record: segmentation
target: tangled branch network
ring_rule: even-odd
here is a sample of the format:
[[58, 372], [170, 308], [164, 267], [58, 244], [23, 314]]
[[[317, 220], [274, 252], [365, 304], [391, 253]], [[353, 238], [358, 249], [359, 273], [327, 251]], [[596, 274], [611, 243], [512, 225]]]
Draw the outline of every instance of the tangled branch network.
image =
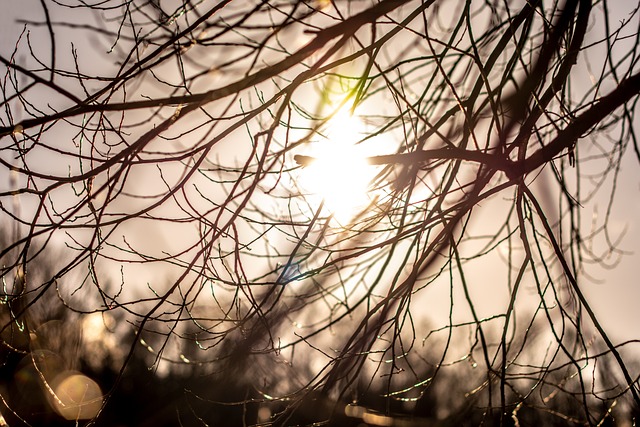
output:
[[[477, 425], [632, 422], [640, 404], [636, 337], [621, 339], [594, 295], [597, 277], [630, 257], [621, 224], [639, 194], [628, 187], [640, 162], [636, 113], [640, 90], [638, 5], [603, 0], [455, 1], [424, 0], [346, 1], [70, 1], [45, 0], [14, 8], [12, 33], [1, 42], [0, 184], [1, 258], [0, 325], [3, 363], [8, 373], [29, 366], [45, 409], [65, 419], [113, 422], [123, 385], [140, 362], [160, 379], [175, 375], [186, 381], [175, 404], [181, 421], [234, 425], [404, 424]], [[0, 414], [38, 424], [18, 392], [8, 393], [13, 380], [0, 387]], [[91, 397], [64, 398], [81, 389], [91, 390]], [[106, 383], [98, 384], [98, 372], [113, 372]], [[91, 349], [95, 342], [109, 343], [100, 354]], [[51, 327], [53, 320], [69, 325], [68, 329]]]

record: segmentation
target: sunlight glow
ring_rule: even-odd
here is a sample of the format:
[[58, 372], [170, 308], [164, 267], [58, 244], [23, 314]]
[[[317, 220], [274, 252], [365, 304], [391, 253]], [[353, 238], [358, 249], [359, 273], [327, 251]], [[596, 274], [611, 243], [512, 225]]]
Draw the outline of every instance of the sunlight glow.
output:
[[339, 111], [329, 122], [328, 128], [325, 132], [326, 140], [315, 143], [313, 149], [310, 154], [317, 159], [301, 172], [300, 182], [303, 189], [322, 198], [327, 208], [338, 222], [344, 225], [369, 206], [373, 197], [368, 190], [369, 184], [377, 172], [376, 168], [367, 163], [366, 157], [380, 153], [380, 146], [373, 140], [360, 144], [355, 144], [366, 135], [364, 123], [356, 117], [350, 115], [348, 111]]

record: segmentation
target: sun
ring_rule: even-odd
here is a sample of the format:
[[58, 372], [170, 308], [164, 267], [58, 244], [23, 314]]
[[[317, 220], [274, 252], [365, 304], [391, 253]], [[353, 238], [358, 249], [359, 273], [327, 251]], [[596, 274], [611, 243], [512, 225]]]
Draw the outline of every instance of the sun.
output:
[[346, 224], [370, 205], [373, 196], [369, 188], [372, 180], [377, 172], [376, 168], [367, 163], [366, 158], [377, 153], [375, 141], [358, 144], [367, 133], [363, 122], [346, 111], [340, 111], [332, 117], [324, 134], [327, 138], [314, 144], [308, 154], [316, 159], [301, 171], [299, 182], [305, 191], [320, 198], [336, 220], [342, 224]]

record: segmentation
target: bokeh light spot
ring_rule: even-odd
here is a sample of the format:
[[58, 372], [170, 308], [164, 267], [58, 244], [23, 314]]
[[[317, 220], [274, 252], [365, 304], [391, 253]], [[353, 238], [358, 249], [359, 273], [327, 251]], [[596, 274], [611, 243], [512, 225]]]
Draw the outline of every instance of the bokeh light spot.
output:
[[56, 378], [52, 388], [54, 395], [49, 398], [56, 412], [67, 420], [78, 420], [91, 419], [97, 415], [103, 403], [103, 394], [98, 384], [87, 376], [73, 371], [69, 371], [61, 374], [61, 378]]

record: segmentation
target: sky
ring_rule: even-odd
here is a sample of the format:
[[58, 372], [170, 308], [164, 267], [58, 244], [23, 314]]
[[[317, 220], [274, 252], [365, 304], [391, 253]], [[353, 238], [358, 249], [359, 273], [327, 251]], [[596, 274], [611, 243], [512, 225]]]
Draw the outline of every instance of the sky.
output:
[[[604, 261], [611, 261], [612, 266], [608, 269], [598, 265], [591, 266], [589, 270], [591, 278], [581, 281], [581, 287], [603, 327], [615, 341], [638, 339], [637, 326], [640, 321], [640, 287], [638, 281], [638, 274], [640, 263], [640, 227], [636, 220], [640, 211], [640, 174], [636, 173], [640, 165], [630, 150], [623, 162], [611, 216], [609, 222], [611, 237], [619, 240], [619, 248], [626, 252], [621, 256], [606, 257]], [[42, 13], [37, 1], [13, 2], [7, 13], [0, 14], [0, 52], [5, 58], [9, 56], [22, 27], [14, 21], [19, 17], [27, 17], [31, 19], [42, 19]], [[72, 41], [80, 50], [87, 51], [88, 45], [92, 48], [95, 56], [89, 58], [85, 56], [82, 66], [90, 70], [108, 66], [108, 56], [103, 54], [110, 48], [98, 40], [72, 40], [65, 33], [63, 29], [56, 33], [60, 50], [68, 53], [60, 55], [59, 61], [70, 60], [68, 49]], [[595, 224], [601, 224], [601, 219], [606, 212], [608, 191], [601, 191], [597, 197], [581, 207], [583, 218], [593, 218]], [[150, 247], [171, 244], [170, 232], [165, 235], [155, 234], [150, 238], [145, 237], [147, 243]], [[491, 277], [491, 266], [477, 266], [478, 274]], [[150, 281], [156, 280], [153, 275], [162, 276], [165, 272], [145, 272]], [[0, 180], [6, 182], [9, 178], [6, 170], [0, 170]], [[38, 31], [33, 31], [34, 44], [38, 50]], [[488, 299], [487, 303], [491, 306], [495, 301]], [[538, 191], [545, 191], [543, 186]]]

